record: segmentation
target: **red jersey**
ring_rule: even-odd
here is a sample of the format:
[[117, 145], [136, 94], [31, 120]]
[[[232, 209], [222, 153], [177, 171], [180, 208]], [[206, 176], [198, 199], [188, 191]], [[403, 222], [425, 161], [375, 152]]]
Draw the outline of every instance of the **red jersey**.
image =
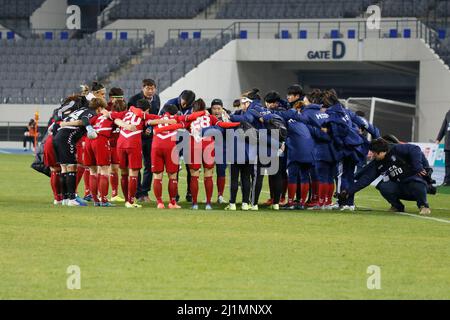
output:
[[159, 116], [150, 114], [146, 116], [146, 121], [136, 115], [130, 111], [124, 111], [122, 112], [112, 112], [110, 115], [112, 120], [119, 119], [123, 121], [128, 124], [134, 125], [137, 130], [133, 131], [126, 130], [125, 128], [121, 128], [119, 137], [117, 141], [117, 147], [122, 148], [137, 148], [142, 149], [142, 144], [141, 135], [146, 125], [150, 125], [147, 123], [151, 120], [160, 118]]
[[197, 142], [203, 141], [206, 142], [210, 142], [214, 139], [211, 137], [202, 137], [202, 129], [212, 126], [216, 125], [219, 121], [216, 116], [206, 114], [200, 117], [199, 117], [190, 123], [189, 129], [191, 133], [192, 139], [193, 139]]
[[[161, 131], [160, 133], [154, 134], [152, 143], [152, 147], [167, 148], [171, 148], [176, 145], [176, 141], [177, 129], [172, 129], [168, 131]], [[186, 119], [186, 116], [171, 115], [170, 113], [166, 113], [158, 118], [167, 120], [174, 119], [179, 123], [185, 123]], [[159, 124], [154, 127], [162, 129], [169, 126], [169, 124]], [[146, 114], [146, 116], [150, 114]]]
[[113, 129], [114, 121], [111, 119], [102, 115], [99, 115], [95, 120], [93, 127], [99, 135], [101, 135], [107, 138], [110, 138]]

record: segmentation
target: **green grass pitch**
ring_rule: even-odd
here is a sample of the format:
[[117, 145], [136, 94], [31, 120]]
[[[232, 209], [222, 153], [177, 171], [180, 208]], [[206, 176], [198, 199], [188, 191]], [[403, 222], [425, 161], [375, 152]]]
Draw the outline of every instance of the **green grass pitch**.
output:
[[[426, 299], [450, 299], [450, 223], [450, 194], [438, 194], [429, 198], [435, 221], [385, 212], [388, 206], [375, 189], [370, 188], [357, 195], [357, 205], [374, 210], [351, 213], [297, 211], [291, 212], [276, 212], [264, 209], [257, 212], [226, 212], [216, 205], [214, 211], [190, 212], [188, 204], [182, 202], [183, 210], [156, 210], [153, 203], [141, 209], [109, 208], [62, 208], [53, 206], [48, 178], [30, 169], [31, 156], [11, 155], [0, 155], [0, 299]], [[81, 271], [81, 290], [68, 290], [66, 283], [69, 276], [66, 272], [69, 265], [78, 265]], [[376, 264], [381, 270], [381, 289], [369, 290], [367, 286], [367, 267]], [[409, 202], [406, 209], [411, 213], [418, 213], [414, 203]], [[185, 195], [184, 177], [180, 186], [180, 194]], [[260, 201], [267, 200], [267, 188]]]

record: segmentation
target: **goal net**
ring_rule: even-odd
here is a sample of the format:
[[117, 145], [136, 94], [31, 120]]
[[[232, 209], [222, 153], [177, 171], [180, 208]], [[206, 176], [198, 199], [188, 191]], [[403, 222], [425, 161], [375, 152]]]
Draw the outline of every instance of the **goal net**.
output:
[[354, 111], [363, 111], [365, 114], [365, 118], [378, 127], [382, 135], [392, 134], [402, 141], [408, 142], [415, 141], [416, 105], [396, 101], [373, 97], [352, 97], [343, 101], [347, 107]]

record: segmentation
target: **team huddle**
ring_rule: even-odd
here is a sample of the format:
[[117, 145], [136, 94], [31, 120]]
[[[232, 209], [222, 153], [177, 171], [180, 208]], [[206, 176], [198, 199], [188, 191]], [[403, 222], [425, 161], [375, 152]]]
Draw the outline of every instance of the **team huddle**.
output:
[[[95, 82], [90, 87], [84, 86], [82, 92], [66, 98], [54, 112], [48, 124], [48, 133], [44, 143], [44, 162], [51, 170], [50, 184], [53, 192], [55, 205], [84, 206], [91, 200], [95, 206], [108, 207], [114, 206], [113, 202], [125, 202], [126, 208], [141, 208], [139, 192], [143, 159], [151, 159], [152, 189], [159, 209], [164, 209], [162, 176], [166, 171], [168, 178], [168, 209], [178, 209], [179, 192], [178, 184], [182, 158], [187, 172], [187, 200], [192, 202], [192, 209], [198, 209], [199, 179], [202, 170], [206, 201], [205, 210], [212, 209], [214, 168], [216, 172], [217, 202], [223, 203], [227, 168], [229, 168], [230, 199], [226, 210], [237, 210], [237, 195], [240, 187], [242, 197], [241, 210], [257, 210], [264, 179], [268, 175], [270, 198], [264, 203], [273, 209], [300, 210], [355, 210], [354, 193], [371, 183], [378, 175], [369, 181], [359, 182], [355, 172], [366, 164], [370, 152], [380, 153], [404, 152], [405, 157], [416, 157], [417, 150], [409, 145], [393, 148], [380, 146], [380, 131], [367, 121], [361, 112], [354, 112], [341, 104], [335, 91], [314, 89], [306, 94], [299, 84], [288, 87], [286, 100], [273, 90], [261, 97], [257, 88], [243, 94], [235, 100], [231, 111], [225, 109], [220, 99], [214, 99], [209, 109], [202, 98], [196, 99], [194, 91], [186, 90], [160, 107], [154, 95], [146, 96], [146, 90], [156, 91], [154, 80], [146, 79], [143, 83], [143, 92], [131, 98], [127, 105], [121, 88], [111, 88], [106, 102], [106, 90], [102, 84]], [[376, 160], [385, 161], [386, 171], [393, 181], [411, 183], [418, 181], [392, 173], [384, 156]], [[83, 198], [78, 195], [77, 188], [81, 180], [85, 180], [85, 193]], [[395, 198], [391, 203], [393, 211], [403, 211]], [[420, 173], [426, 166], [426, 162], [414, 169]], [[425, 200], [417, 204], [421, 208], [429, 208]], [[147, 139], [151, 139], [150, 148], [143, 148]], [[119, 168], [121, 187], [123, 198], [119, 195]], [[332, 202], [334, 195], [339, 195], [337, 203]]]

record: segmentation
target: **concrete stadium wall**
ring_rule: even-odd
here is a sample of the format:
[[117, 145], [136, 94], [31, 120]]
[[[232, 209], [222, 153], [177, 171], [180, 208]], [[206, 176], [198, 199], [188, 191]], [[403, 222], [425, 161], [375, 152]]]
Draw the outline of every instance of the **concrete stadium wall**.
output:
[[[365, 30], [366, 19], [358, 18], [351, 18], [347, 19], [288, 19], [282, 20], [278, 19], [272, 20], [266, 18], [260, 26], [254, 23], [263, 21], [257, 20], [248, 19], [244, 20], [228, 19], [173, 19], [167, 20], [153, 19], [119, 19], [106, 26], [101, 30], [97, 34], [99, 38], [104, 38], [104, 32], [109, 29], [144, 29], [148, 32], [155, 31], [155, 44], [158, 48], [168, 41], [168, 29], [192, 29], [189, 36], [192, 37], [192, 31], [198, 30], [202, 29], [202, 37], [212, 37], [221, 32], [217, 29], [224, 29], [239, 21], [241, 30], [247, 30], [249, 39], [256, 38], [262, 38], [273, 39], [278, 30], [288, 30], [291, 34], [293, 38], [297, 38], [299, 29], [308, 31], [308, 39], [327, 37], [331, 29], [340, 29], [345, 38], [348, 29], [360, 30], [360, 37], [371, 38], [377, 38], [388, 33], [390, 28], [398, 28], [400, 34], [405, 27], [411, 29], [411, 37], [414, 38], [419, 30], [418, 24], [415, 18], [384, 18], [381, 23], [382, 31], [376, 30]], [[130, 32], [129, 37], [131, 38], [135, 36], [134, 32]]]
[[231, 106], [235, 97], [239, 97], [241, 85], [236, 58], [236, 47], [237, 43], [234, 41], [228, 44], [223, 48], [215, 53], [208, 59], [201, 63], [184, 77], [175, 82], [172, 86], [160, 93], [162, 104], [169, 99], [179, 96], [182, 90], [186, 89], [190, 89], [194, 91], [198, 97], [202, 97], [209, 107], [210, 102], [215, 98], [222, 98], [225, 106]]
[[[296, 81], [295, 75], [272, 67], [269, 62], [284, 61], [284, 62], [309, 61], [307, 52], [311, 50], [322, 51], [331, 51], [332, 39], [319, 39], [304, 41], [294, 40], [248, 39], [233, 41], [169, 88], [160, 95], [165, 98], [175, 97], [185, 88], [190, 88], [206, 99], [222, 97], [228, 106], [243, 91], [258, 86], [262, 91], [273, 89], [284, 92], [285, 88], [266, 88], [267, 77], [271, 77], [271, 83], [277, 83], [276, 79], [280, 79], [280, 85]], [[381, 62], [410, 61], [420, 61], [420, 75], [418, 80], [417, 109], [418, 124], [416, 136], [418, 141], [428, 141], [435, 138], [439, 129], [443, 117], [450, 107], [450, 72], [440, 58], [420, 39], [385, 39], [347, 40], [340, 39], [346, 44], [346, 55], [341, 59], [337, 60], [329, 59], [329, 63], [337, 64], [341, 62], [360, 62], [377, 61]], [[250, 64], [247, 62], [267, 62], [262, 69], [258, 64]], [[318, 59], [313, 61], [324, 61], [324, 59]], [[232, 62], [235, 58], [237, 63]]]
[[[0, 104], [0, 126], [5, 126], [8, 122], [23, 123], [27, 124], [30, 119], [34, 117], [36, 111], [38, 111], [40, 116], [40, 121], [47, 123], [47, 122], [52, 114], [52, 111], [58, 106], [54, 105], [46, 105], [24, 104]], [[12, 125], [17, 125], [16, 123]]]
[[67, 0], [47, 0], [30, 16], [30, 22], [33, 29], [65, 29], [67, 16], [66, 12], [67, 6]]

